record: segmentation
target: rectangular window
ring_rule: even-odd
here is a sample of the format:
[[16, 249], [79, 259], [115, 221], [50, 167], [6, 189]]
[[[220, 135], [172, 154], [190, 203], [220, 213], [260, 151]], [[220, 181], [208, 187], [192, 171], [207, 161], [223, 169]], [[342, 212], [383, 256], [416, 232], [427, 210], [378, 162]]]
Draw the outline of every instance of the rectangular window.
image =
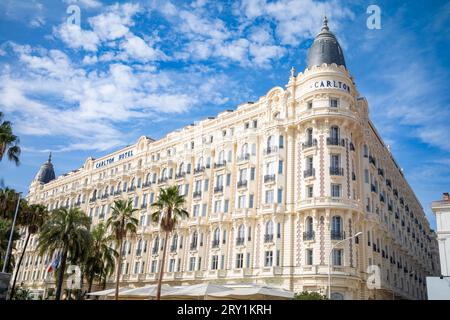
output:
[[312, 265], [313, 263], [313, 249], [306, 249], [306, 265]]
[[252, 232], [251, 233], [252, 230], [250, 225], [248, 228], [247, 236], [247, 240], [250, 241], [251, 241], [251, 240], [252, 236], [251, 238]]
[[265, 264], [264, 262], [265, 267], [271, 267], [273, 263], [273, 251], [265, 251]]
[[312, 198], [313, 196], [313, 185], [310, 185], [306, 187], [307, 189], [307, 196], [308, 198]]
[[313, 105], [313, 102], [312, 101], [308, 101], [307, 104], [307, 109], [312, 109]]
[[277, 203], [280, 204], [282, 203], [283, 194], [283, 190], [280, 188], [278, 188], [277, 193]]
[[251, 167], [250, 170], [250, 179], [251, 181], [255, 180], [255, 167]]
[[209, 179], [205, 179], [204, 182], [204, 190], [205, 192], [208, 191]]
[[203, 204], [202, 207], [202, 216], [206, 216], [207, 212], [207, 204]]
[[229, 200], [227, 199], [225, 199], [224, 202], [224, 212], [227, 213], [228, 211], [229, 204]]
[[257, 128], [257, 120], [253, 120], [253, 128]]
[[284, 148], [284, 137], [285, 136], [281, 135], [279, 137], [279, 148], [281, 148], [279, 149]]
[[272, 190], [266, 190], [265, 195], [265, 202], [266, 204], [270, 204], [273, 203], [274, 199], [273, 200], [274, 196], [274, 191]]
[[211, 270], [217, 270], [218, 268], [218, 255], [214, 255], [212, 256], [211, 265]]
[[196, 257], [190, 257], [189, 270], [190, 271], [194, 271], [195, 269]]
[[311, 156], [309, 157], [307, 157], [306, 160], [306, 169], [308, 170], [312, 170], [313, 168], [313, 157]]
[[231, 174], [227, 174], [226, 177], [226, 186], [230, 186], [231, 178]]
[[243, 268], [243, 253], [238, 253], [236, 256], [236, 268], [241, 269], [239, 268]]
[[281, 237], [281, 224], [279, 223], [277, 223], [277, 238], [280, 239]]
[[333, 249], [333, 255], [332, 253], [333, 261], [333, 265], [340, 266], [342, 265], [342, 260], [343, 250], [341, 249]]
[[195, 217], [199, 216], [199, 212], [200, 206], [197, 204], [193, 206], [193, 216]]
[[330, 100], [330, 107], [335, 108], [337, 108], [339, 106], [339, 102], [338, 99], [333, 99], [335, 98], [331, 99]]
[[283, 160], [279, 160], [278, 173], [279, 174], [283, 174]]
[[254, 196], [255, 195], [251, 194], [249, 196], [249, 208], [253, 208], [254, 204]]
[[339, 168], [340, 166], [340, 155], [336, 154], [332, 154], [331, 157], [331, 167], [334, 168]]
[[332, 184], [331, 187], [331, 196], [334, 197], [340, 197], [341, 195], [341, 185], [339, 184]]
[[170, 259], [169, 264], [169, 272], [174, 272], [175, 268], [175, 266], [176, 260], [174, 259]]
[[240, 209], [245, 208], [246, 200], [246, 196], [244, 195], [240, 196], [239, 195], [238, 202], [238, 208]]
[[221, 209], [221, 200], [217, 200], [216, 202], [215, 200], [214, 207], [214, 213], [219, 213]]

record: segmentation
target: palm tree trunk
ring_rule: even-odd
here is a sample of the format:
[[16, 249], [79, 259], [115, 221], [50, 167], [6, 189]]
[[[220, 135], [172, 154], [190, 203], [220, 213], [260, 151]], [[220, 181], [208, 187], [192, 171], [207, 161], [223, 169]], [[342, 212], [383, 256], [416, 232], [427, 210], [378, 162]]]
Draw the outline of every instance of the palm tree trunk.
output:
[[88, 284], [88, 290], [89, 294], [91, 292], [94, 278], [94, 275], [92, 275], [89, 277]]
[[158, 283], [157, 287], [156, 300], [160, 300], [161, 294], [161, 289], [163, 276], [164, 270], [165, 259], [166, 255], [169, 232], [166, 231], [165, 235], [163, 251], [163, 256], [161, 261], [160, 268]]
[[121, 270], [122, 252], [122, 247], [123, 243], [122, 238], [120, 238], [119, 243], [119, 252], [117, 265], [116, 280], [115, 296], [115, 300], [118, 300], [119, 286], [120, 276]]
[[23, 250], [17, 265], [17, 269], [15, 273], [13, 282], [10, 295], [10, 300], [12, 300], [14, 295], [15, 288], [18, 272], [19, 274], [21, 264], [24, 257], [27, 246], [31, 235], [31, 234], [28, 230], [28, 233], [24, 246]]
[[68, 252], [67, 253], [68, 250], [66, 246], [63, 250], [63, 254], [61, 258], [61, 264], [59, 270], [57, 282], [57, 287], [55, 296], [55, 300], [60, 300], [65, 271], [66, 267], [66, 263]]

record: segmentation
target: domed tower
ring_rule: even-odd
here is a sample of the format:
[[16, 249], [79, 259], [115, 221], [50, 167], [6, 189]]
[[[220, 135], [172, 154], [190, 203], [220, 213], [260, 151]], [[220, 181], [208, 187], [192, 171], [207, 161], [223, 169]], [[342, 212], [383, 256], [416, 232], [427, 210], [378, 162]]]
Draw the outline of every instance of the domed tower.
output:
[[309, 50], [307, 62], [307, 67], [318, 66], [322, 65], [323, 63], [330, 64], [334, 63], [338, 66], [342, 65], [342, 66], [346, 67], [344, 56], [340, 45], [335, 36], [329, 29], [328, 25], [328, 21], [325, 16], [323, 20], [323, 25], [321, 31], [317, 34], [313, 43]]
[[47, 161], [40, 168], [36, 176], [35, 177], [34, 181], [38, 182], [42, 184], [45, 184], [55, 179], [55, 174], [53, 165], [51, 161], [51, 152]]

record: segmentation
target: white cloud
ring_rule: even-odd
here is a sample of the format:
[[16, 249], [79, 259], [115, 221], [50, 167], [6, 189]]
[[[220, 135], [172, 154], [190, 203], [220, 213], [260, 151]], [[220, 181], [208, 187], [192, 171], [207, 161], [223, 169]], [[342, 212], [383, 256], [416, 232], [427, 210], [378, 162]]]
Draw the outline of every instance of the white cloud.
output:
[[120, 46], [128, 55], [130, 57], [143, 61], [149, 61], [156, 60], [161, 58], [165, 55], [158, 50], [155, 49], [148, 45], [142, 38], [133, 35], [127, 36]]
[[45, 26], [45, 19], [42, 17], [37, 17], [35, 18], [34, 18], [30, 21], [29, 26], [33, 28], [38, 28], [43, 26], [44, 24]]
[[96, 0], [64, 0], [65, 3], [70, 4], [80, 5], [82, 7], [91, 9], [92, 8], [94, 9], [102, 6], [102, 4], [100, 1]]
[[63, 23], [56, 29], [54, 29], [54, 35], [60, 37], [63, 42], [70, 48], [76, 49], [81, 48], [88, 51], [97, 51], [97, 47], [101, 41], [98, 36], [95, 32], [88, 30], [83, 30], [79, 25], [73, 24]]

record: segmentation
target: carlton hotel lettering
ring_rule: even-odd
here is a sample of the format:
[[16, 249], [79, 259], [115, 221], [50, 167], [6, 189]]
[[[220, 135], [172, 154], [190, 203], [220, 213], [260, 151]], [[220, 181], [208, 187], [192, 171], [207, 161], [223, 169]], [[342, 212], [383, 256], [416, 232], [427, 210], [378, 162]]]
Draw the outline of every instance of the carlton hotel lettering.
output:
[[128, 150], [130, 151], [125, 152], [110, 158], [100, 161], [95, 163], [95, 167], [96, 169], [104, 167], [116, 162], [132, 157], [134, 154], [133, 155], [133, 150]]
[[[358, 93], [352, 76], [346, 66], [341, 48], [325, 22], [310, 49], [307, 66], [300, 74], [292, 70], [286, 86], [277, 86], [252, 103], [246, 103], [168, 134], [158, 141], [142, 136], [131, 146], [96, 160], [88, 158], [80, 168], [55, 179], [51, 161], [44, 163], [32, 184], [27, 199], [32, 203], [42, 203], [50, 209], [77, 207], [91, 217], [93, 225], [105, 222], [112, 214], [111, 208], [117, 199], [132, 199], [139, 225], [136, 235], [130, 236], [124, 241], [124, 256], [120, 276], [120, 287], [140, 287], [157, 282], [162, 255], [161, 245], [166, 241], [169, 247], [165, 260], [164, 284], [181, 285], [188, 283], [253, 283], [275, 285], [297, 292], [306, 291], [327, 292], [330, 270], [331, 292], [333, 298], [356, 299], [426, 299], [426, 277], [440, 273], [436, 235], [431, 229], [421, 205], [370, 119], [368, 101]], [[175, 184], [186, 200], [185, 207], [189, 214], [168, 237], [151, 219], [152, 209], [160, 189]], [[24, 265], [17, 279], [25, 287], [46, 292], [54, 287], [54, 275], [46, 273], [48, 265], [40, 260], [36, 246], [28, 246]], [[381, 288], [374, 289], [367, 287], [367, 270], [375, 265], [380, 268]], [[113, 287], [116, 275], [107, 278], [107, 288]], [[36, 235], [32, 235], [29, 243], [36, 243]], [[21, 253], [22, 240], [16, 248]]]

